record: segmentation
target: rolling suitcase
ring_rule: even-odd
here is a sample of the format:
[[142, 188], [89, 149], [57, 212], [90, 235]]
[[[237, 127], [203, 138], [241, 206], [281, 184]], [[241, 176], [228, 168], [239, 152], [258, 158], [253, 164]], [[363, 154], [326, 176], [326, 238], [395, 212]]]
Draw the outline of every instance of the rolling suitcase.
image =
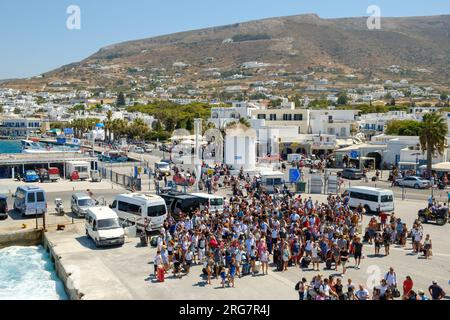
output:
[[259, 273], [261, 269], [261, 263], [260, 261], [256, 261], [255, 264], [255, 273]]
[[165, 271], [163, 267], [158, 267], [157, 272], [157, 278], [159, 282], [164, 282], [165, 278]]

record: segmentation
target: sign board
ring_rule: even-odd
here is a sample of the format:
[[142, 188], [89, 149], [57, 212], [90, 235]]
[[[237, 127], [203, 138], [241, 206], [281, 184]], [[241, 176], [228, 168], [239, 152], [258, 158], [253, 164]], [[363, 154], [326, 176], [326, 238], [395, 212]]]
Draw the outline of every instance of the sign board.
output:
[[360, 157], [360, 152], [356, 150], [352, 150], [354, 151], [350, 151], [349, 156], [354, 159], [356, 159]]
[[300, 181], [301, 175], [300, 170], [293, 168], [292, 167], [289, 171], [289, 182], [291, 183], [295, 183], [299, 181]]

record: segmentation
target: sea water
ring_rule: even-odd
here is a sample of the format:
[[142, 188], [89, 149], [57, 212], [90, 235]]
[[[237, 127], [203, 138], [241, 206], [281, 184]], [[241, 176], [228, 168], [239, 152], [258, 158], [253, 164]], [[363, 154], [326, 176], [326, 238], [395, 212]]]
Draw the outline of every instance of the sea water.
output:
[[8, 140], [0, 140], [0, 154], [14, 154], [21, 153], [22, 151], [21, 143], [20, 141]]
[[63, 284], [57, 276], [54, 266], [49, 255], [42, 246], [26, 247], [13, 246], [4, 249], [0, 249], [0, 300], [67, 300], [68, 298], [65, 292]]

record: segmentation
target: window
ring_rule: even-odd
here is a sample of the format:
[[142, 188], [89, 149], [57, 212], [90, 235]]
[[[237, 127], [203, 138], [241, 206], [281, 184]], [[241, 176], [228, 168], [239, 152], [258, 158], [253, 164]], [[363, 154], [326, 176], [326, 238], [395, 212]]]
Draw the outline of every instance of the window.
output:
[[38, 192], [37, 194], [36, 192], [37, 198], [37, 202], [44, 202], [45, 200], [44, 193], [42, 192]]
[[118, 210], [132, 214], [139, 215], [141, 215], [141, 207], [138, 205], [133, 204], [125, 202], [119, 201], [118, 204]]
[[120, 228], [119, 220], [116, 218], [109, 218], [111, 219], [106, 219], [98, 220], [98, 229], [101, 230], [108, 230]]
[[283, 120], [286, 121], [291, 121], [292, 119], [292, 114], [283, 114]]
[[160, 205], [156, 206], [152, 206], [148, 207], [147, 212], [148, 217], [157, 217], [162, 216], [166, 214], [166, 207], [163, 205]]
[[266, 119], [266, 115], [264, 114], [258, 114], [257, 118], [260, 119], [264, 119], [265, 120]]
[[340, 136], [345, 137], [347, 135], [346, 132], [346, 128], [341, 128], [340, 131]]
[[297, 121], [302, 121], [303, 119], [303, 114], [295, 114], [294, 116], [294, 120]]
[[270, 114], [270, 120], [272, 121], [276, 121], [277, 119], [277, 118], [276, 114]]
[[223, 205], [223, 199], [221, 198], [218, 198], [214, 199], [210, 199], [210, 205], [213, 206], [219, 206]]
[[111, 206], [111, 208], [116, 208], [117, 206], [117, 202], [118, 201], [114, 200]]
[[350, 195], [351, 198], [367, 201], [372, 202], [378, 202], [378, 196], [376, 195], [367, 194], [363, 193], [355, 192], [351, 192]]
[[381, 198], [381, 202], [384, 203], [389, 202], [393, 202], [393, 196], [391, 195], [382, 195]]
[[33, 192], [29, 193], [28, 192], [27, 198], [27, 202], [30, 203], [35, 203], [35, 193]]

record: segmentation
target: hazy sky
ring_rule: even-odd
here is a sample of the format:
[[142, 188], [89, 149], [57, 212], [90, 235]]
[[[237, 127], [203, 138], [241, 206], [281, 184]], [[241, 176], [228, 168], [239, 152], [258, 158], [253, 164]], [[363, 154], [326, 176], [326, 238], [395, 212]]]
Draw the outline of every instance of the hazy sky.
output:
[[[450, 14], [450, 0], [444, 0], [278, 0], [161, 0], [70, 0], [0, 0], [0, 79], [33, 76], [69, 63], [79, 61], [107, 45], [120, 42], [176, 32], [270, 17], [311, 13], [315, 13], [324, 18], [341, 17], [367, 16], [367, 7], [372, 4], [380, 6], [382, 16], [408, 16]], [[70, 30], [65, 26], [69, 15], [65, 12], [70, 5], [77, 5], [81, 10], [81, 30]]]

